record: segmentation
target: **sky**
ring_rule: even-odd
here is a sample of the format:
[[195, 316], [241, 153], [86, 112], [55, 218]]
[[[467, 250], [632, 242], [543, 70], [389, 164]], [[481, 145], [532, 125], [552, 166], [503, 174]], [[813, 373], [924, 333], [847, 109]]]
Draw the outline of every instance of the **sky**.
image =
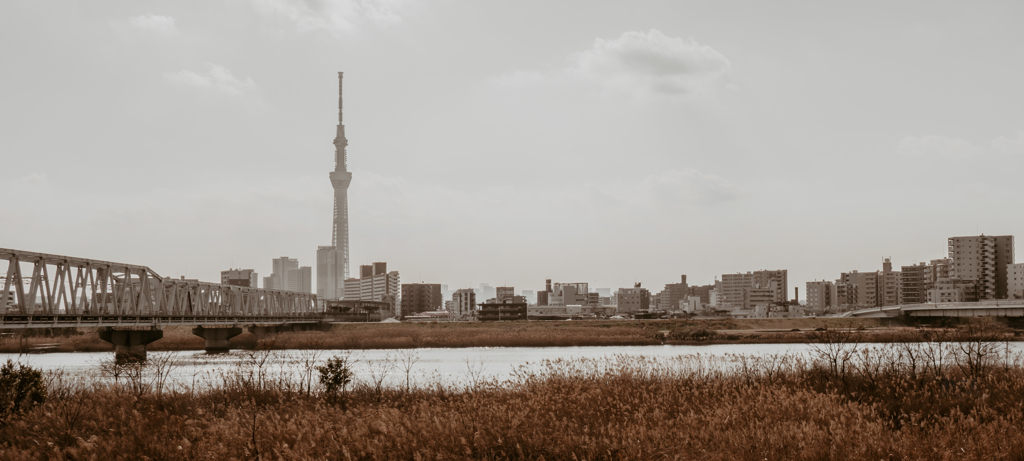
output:
[[898, 266], [945, 257], [948, 236], [1018, 234], [1024, 227], [1024, 35], [1022, 2], [559, 1], [221, 0], [183, 2], [10, 0], [0, 4], [0, 247], [146, 265], [162, 275], [217, 281], [221, 270], [242, 267], [269, 276], [272, 258], [288, 256], [315, 268], [316, 246], [331, 244], [333, 139], [337, 122], [337, 71], [345, 72], [345, 121], [352, 183], [349, 192], [352, 273], [361, 265], [383, 260], [407, 282], [444, 283], [452, 289], [483, 284], [539, 290], [546, 279], [619, 289], [639, 282], [655, 291], [686, 273], [690, 285], [711, 283], [723, 273], [787, 268], [790, 289], [851, 270], [875, 271], [887, 256]]

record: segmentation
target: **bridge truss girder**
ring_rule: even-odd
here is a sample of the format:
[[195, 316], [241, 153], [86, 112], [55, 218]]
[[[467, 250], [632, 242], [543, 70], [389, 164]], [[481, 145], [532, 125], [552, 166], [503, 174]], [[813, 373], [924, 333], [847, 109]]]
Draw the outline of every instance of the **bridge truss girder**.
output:
[[303, 317], [319, 314], [315, 294], [224, 285], [214, 283], [166, 278], [143, 266], [0, 248], [0, 261], [7, 261], [3, 288], [0, 286], [0, 310], [6, 315], [72, 315], [214, 317]]

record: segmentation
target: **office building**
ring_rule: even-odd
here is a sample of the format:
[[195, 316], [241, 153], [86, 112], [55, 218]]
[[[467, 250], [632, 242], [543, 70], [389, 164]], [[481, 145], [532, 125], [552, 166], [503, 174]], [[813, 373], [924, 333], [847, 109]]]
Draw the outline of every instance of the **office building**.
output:
[[306, 293], [312, 293], [312, 274], [311, 267], [307, 266], [294, 268], [286, 270], [285, 285], [285, 290]]
[[308, 266], [299, 267], [299, 263], [297, 259], [285, 257], [281, 257], [273, 260], [272, 265], [272, 274], [264, 279], [264, 288], [274, 290], [294, 291], [308, 293], [312, 293], [311, 278], [311, 268]]
[[522, 290], [522, 294], [527, 300], [528, 304], [535, 304], [537, 303], [536, 294], [533, 290], [524, 290], [526, 289]]
[[252, 269], [230, 269], [221, 272], [221, 284], [224, 285], [258, 288], [258, 274]]
[[395, 271], [387, 272], [386, 263], [381, 262], [371, 265], [360, 266], [361, 278], [352, 278], [345, 280], [344, 300], [381, 301], [388, 302], [391, 307], [391, 315], [397, 316], [402, 315], [400, 309], [401, 303], [400, 280], [399, 273]]
[[681, 275], [681, 282], [666, 284], [664, 288], [658, 295], [659, 300], [658, 305], [658, 309], [663, 310], [676, 310], [680, 309], [680, 301], [685, 301], [689, 293], [689, 288], [686, 281], [686, 275]]
[[647, 312], [650, 308], [650, 300], [651, 296], [649, 290], [642, 288], [640, 283], [636, 283], [633, 288], [621, 288], [616, 292], [617, 306], [617, 313], [623, 313], [630, 314], [638, 312]]
[[1012, 235], [1000, 236], [989, 236], [982, 235], [974, 237], [952, 237], [948, 239], [948, 256], [952, 261], [950, 278], [965, 281], [975, 281], [979, 299], [1004, 299], [1008, 298], [1007, 277], [1007, 266], [1014, 263], [1014, 244]]

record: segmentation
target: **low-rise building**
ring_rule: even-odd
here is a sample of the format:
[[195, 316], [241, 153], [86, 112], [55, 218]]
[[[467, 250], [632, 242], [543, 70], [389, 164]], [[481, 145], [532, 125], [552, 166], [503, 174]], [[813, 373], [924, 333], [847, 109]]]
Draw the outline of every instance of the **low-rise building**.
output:
[[979, 292], [977, 283], [972, 280], [965, 280], [949, 278], [946, 278], [937, 280], [928, 291], [928, 303], [975, 302], [979, 300]]
[[641, 283], [636, 283], [634, 288], [620, 288], [617, 292], [617, 313], [633, 314], [639, 311], [647, 312], [650, 308], [650, 302], [651, 296], [649, 290], [641, 287]]

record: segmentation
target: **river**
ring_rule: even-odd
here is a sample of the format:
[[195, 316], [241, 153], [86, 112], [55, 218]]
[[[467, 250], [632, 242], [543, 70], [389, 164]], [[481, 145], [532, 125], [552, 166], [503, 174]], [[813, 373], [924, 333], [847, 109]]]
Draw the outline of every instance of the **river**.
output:
[[[471, 348], [431, 348], [390, 350], [316, 351], [304, 350], [258, 351], [236, 350], [228, 353], [210, 354], [200, 351], [166, 352], [149, 352], [150, 364], [164, 360], [169, 366], [169, 385], [181, 388], [219, 384], [225, 375], [252, 368], [251, 364], [262, 361], [268, 377], [296, 381], [308, 363], [322, 364], [326, 359], [339, 355], [347, 356], [352, 363], [356, 383], [368, 384], [378, 380], [389, 386], [403, 386], [407, 383], [417, 386], [456, 386], [484, 380], [505, 380], [517, 373], [541, 370], [545, 360], [573, 360], [578, 359], [638, 361], [644, 358], [671, 362], [683, 356], [698, 357], [719, 368], [740, 362], [740, 356], [749, 358], [782, 355], [807, 357], [815, 351], [815, 344], [725, 344], [700, 346], [678, 345], [643, 346]], [[0, 354], [0, 363], [12, 359], [46, 371], [62, 371], [69, 375], [87, 380], [110, 379], [102, 365], [111, 363], [114, 355], [110, 352], [88, 353]], [[1024, 356], [1024, 342], [999, 343], [1000, 353], [1019, 357]], [[858, 344], [859, 349], [883, 344]]]

